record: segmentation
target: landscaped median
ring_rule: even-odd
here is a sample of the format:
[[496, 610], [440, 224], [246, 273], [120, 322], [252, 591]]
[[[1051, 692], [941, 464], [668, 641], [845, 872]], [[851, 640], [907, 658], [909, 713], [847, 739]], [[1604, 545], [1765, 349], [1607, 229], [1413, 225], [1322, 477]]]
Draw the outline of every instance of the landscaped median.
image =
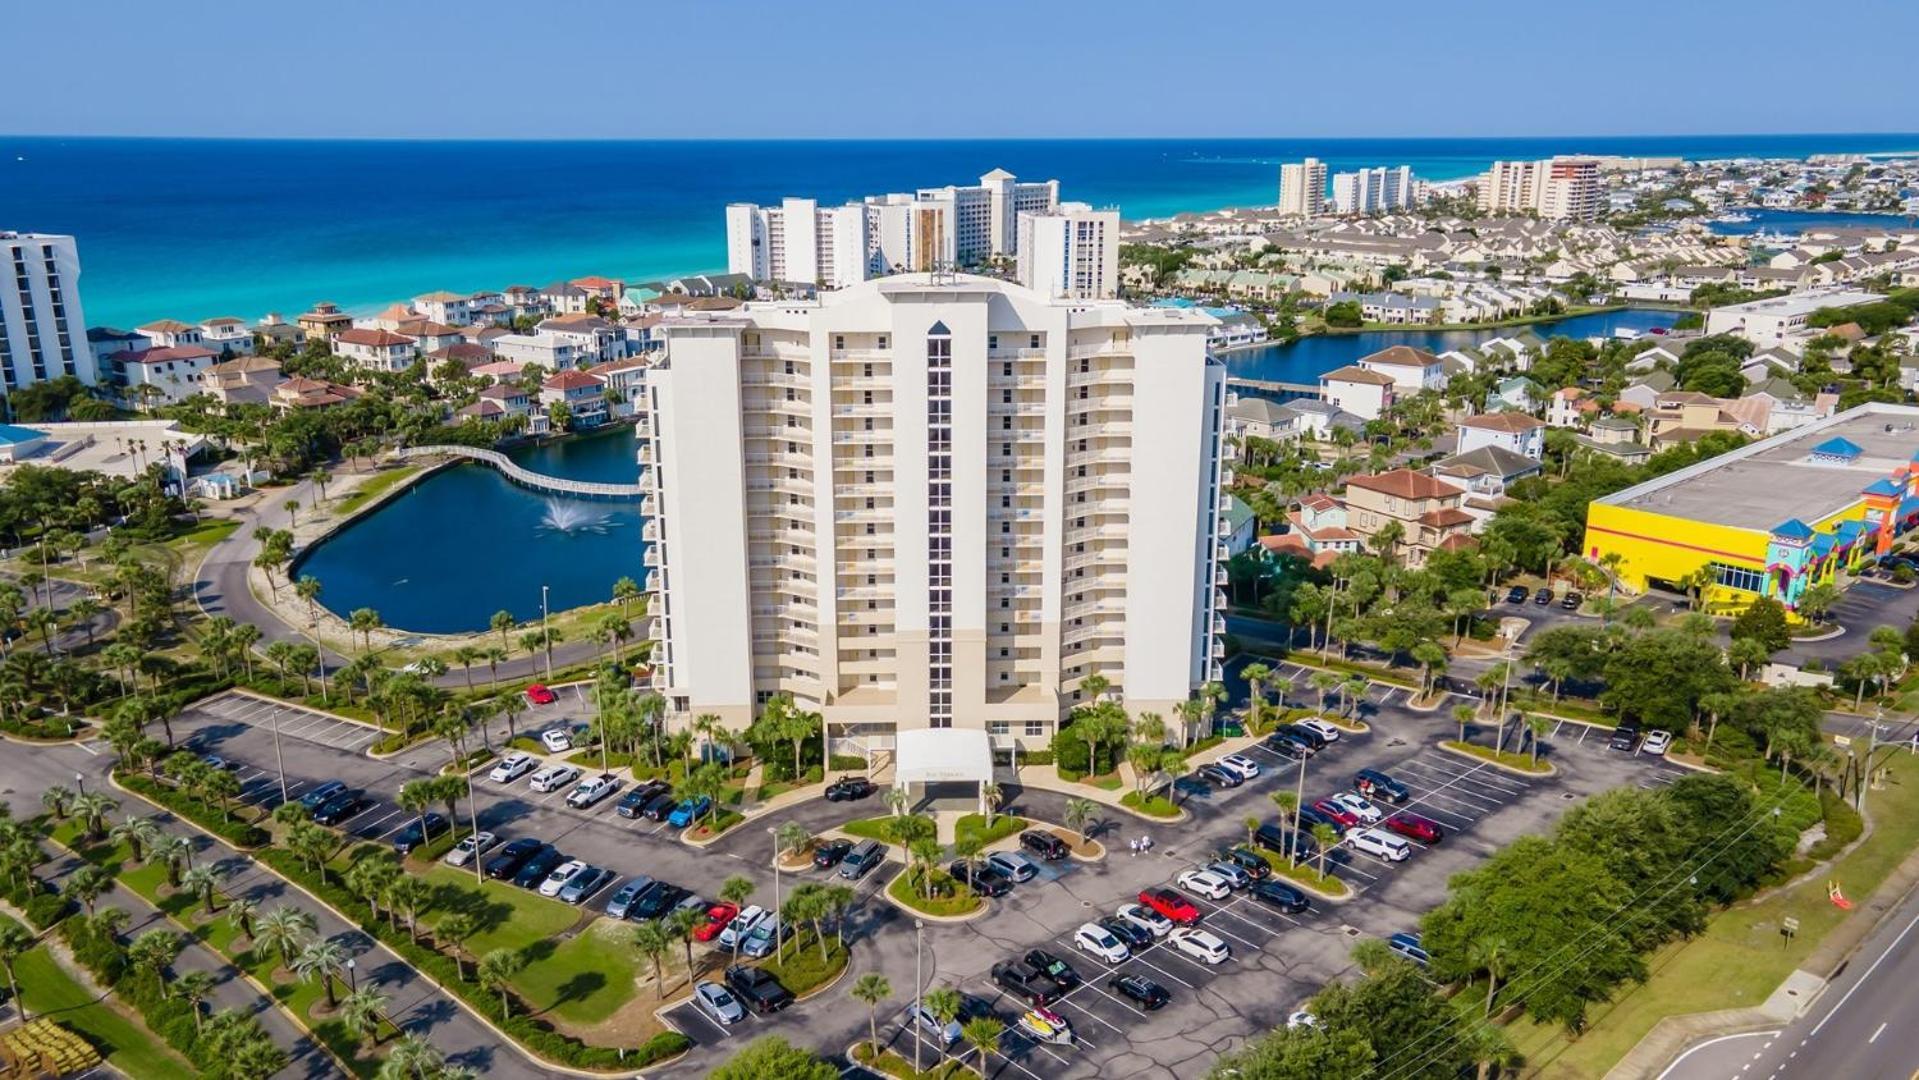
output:
[[[101, 1000], [64, 970], [50, 952], [51, 945], [39, 944], [13, 960], [13, 975], [21, 990], [23, 1005], [37, 1017], [53, 1015], [62, 1026], [80, 1035], [124, 1076], [135, 1077], [196, 1075], [191, 1064], [168, 1049], [154, 1033], [116, 1009], [110, 1000]], [[0, 915], [0, 922], [11, 921]]]
[[1188, 812], [1164, 796], [1155, 794], [1143, 794], [1137, 791], [1128, 793], [1120, 799], [1120, 805], [1134, 814], [1144, 817], [1168, 821], [1180, 821], [1190, 816]]
[[1557, 773], [1556, 767], [1549, 762], [1537, 762], [1529, 755], [1499, 750], [1453, 739], [1441, 741], [1440, 748], [1455, 755], [1487, 763], [1500, 770], [1530, 777], [1550, 776]]
[[[898, 1080], [956, 1080], [961, 1077], [971, 1077], [975, 1075], [973, 1068], [957, 1058], [942, 1058], [924, 1070], [915, 1071], [911, 1060], [888, 1048], [883, 1048], [876, 1059], [870, 1042], [862, 1040], [849, 1050], [849, 1057], [862, 1066]], [[928, 1059], [932, 1059], [933, 1053], [929, 1047]]]
[[886, 888], [885, 895], [890, 902], [914, 914], [936, 921], [964, 921], [984, 913], [985, 901], [940, 868], [930, 869], [930, 882], [923, 880], [929, 871], [915, 867], [902, 870]]
[[1274, 852], [1251, 848], [1264, 859], [1275, 875], [1322, 899], [1330, 901], [1342, 901], [1351, 897], [1353, 891], [1344, 881], [1333, 875], [1321, 873], [1307, 861], [1291, 866], [1285, 858]]

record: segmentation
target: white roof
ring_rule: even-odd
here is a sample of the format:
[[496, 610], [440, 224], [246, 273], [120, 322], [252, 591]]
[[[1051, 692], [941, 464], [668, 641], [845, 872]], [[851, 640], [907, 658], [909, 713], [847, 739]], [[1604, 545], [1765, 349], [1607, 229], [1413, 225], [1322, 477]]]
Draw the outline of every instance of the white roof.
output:
[[899, 731], [896, 744], [897, 752], [896, 781], [901, 783], [963, 781], [989, 782], [992, 777], [992, 754], [989, 736], [984, 730], [955, 728], [929, 729]]

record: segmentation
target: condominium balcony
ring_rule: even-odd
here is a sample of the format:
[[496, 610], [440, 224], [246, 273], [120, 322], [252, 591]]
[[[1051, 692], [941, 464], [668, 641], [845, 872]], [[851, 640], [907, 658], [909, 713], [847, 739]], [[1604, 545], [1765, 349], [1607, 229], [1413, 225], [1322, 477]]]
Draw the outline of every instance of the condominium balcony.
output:
[[1229, 486], [1236, 482], [1236, 473], [1231, 467], [1222, 467], [1220, 480], [1221, 486]]
[[662, 537], [661, 529], [657, 519], [648, 519], [642, 527], [642, 539], [649, 543], [658, 543]]
[[1132, 343], [1128, 341], [1109, 341], [1093, 344], [1074, 344], [1068, 347], [1068, 359], [1091, 359], [1105, 356], [1126, 357], [1130, 358], [1132, 354]]
[[665, 619], [654, 618], [648, 621], [648, 639], [654, 641], [665, 640]]
[[987, 410], [990, 416], [1012, 415], [1017, 416], [1044, 416], [1047, 409], [1047, 403], [1043, 401], [1016, 401], [1011, 403], [995, 401], [988, 403]]
[[812, 573], [817, 571], [817, 561], [810, 555], [787, 554], [756, 556], [749, 558], [748, 563], [750, 569], [784, 569]]
[[1225, 655], [1225, 646], [1224, 641], [1218, 638], [1214, 638], [1210, 643], [1209, 654], [1213, 659], [1223, 659]]
[[1227, 570], [1222, 565], [1216, 569], [1214, 577], [1214, 584], [1222, 587], [1229, 585], [1229, 578]]
[[1069, 388], [1093, 385], [1131, 386], [1131, 382], [1134, 372], [1131, 366], [1096, 369], [1088, 372], [1068, 371], [1067, 384]]
[[642, 565], [651, 568], [657, 568], [663, 566], [663, 562], [658, 545], [648, 546], [642, 557]]
[[644, 574], [643, 589], [650, 594], [657, 594], [664, 590], [665, 582], [664, 576], [658, 569]]
[[858, 375], [840, 375], [836, 373], [830, 383], [831, 390], [856, 390], [860, 391], [889, 389], [893, 386], [890, 374]]
[[1069, 452], [1065, 461], [1068, 467], [1089, 466], [1104, 464], [1114, 464], [1130, 462], [1132, 455], [1131, 447], [1108, 447]]
[[837, 445], [890, 444], [894, 441], [894, 432], [889, 429], [878, 429], [874, 430], [833, 430], [831, 442]]
[[880, 361], [891, 362], [893, 355], [892, 350], [867, 347], [830, 350], [829, 359], [834, 362], [849, 361]]
[[1216, 634], [1223, 634], [1227, 632], [1227, 626], [1223, 615], [1215, 614], [1212, 619], [1211, 626], [1212, 633]]
[[640, 504], [640, 513], [643, 518], [658, 519], [660, 505], [657, 496], [648, 494], [642, 497]]
[[[812, 386], [812, 376], [781, 371], [758, 371], [748, 370], [742, 372], [741, 383], [743, 387], [754, 387], [758, 386], [806, 389]], [[749, 359], [753, 358], [752, 354], [748, 354]]]
[[[763, 465], [793, 467], [810, 469], [816, 464], [809, 453], [769, 452], [762, 451], [744, 454], [744, 460], [747, 465]], [[810, 433], [808, 438], [802, 442], [810, 442]]]

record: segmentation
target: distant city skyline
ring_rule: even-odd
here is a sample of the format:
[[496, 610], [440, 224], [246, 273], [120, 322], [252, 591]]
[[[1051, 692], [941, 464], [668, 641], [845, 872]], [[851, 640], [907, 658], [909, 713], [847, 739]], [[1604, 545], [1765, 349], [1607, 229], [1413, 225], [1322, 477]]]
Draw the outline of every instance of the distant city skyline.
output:
[[[538, 13], [496, 0], [395, 10], [364, 0], [347, 0], [323, 9], [215, 2], [180, 7], [105, 0], [77, 5], [29, 5], [10, 12], [11, 64], [17, 85], [47, 89], [0, 103], [0, 134], [258, 138], [617, 138], [1502, 137], [1896, 132], [1912, 128], [1919, 89], [1895, 67], [1858, 61], [1862, 40], [1899, 41], [1919, 31], [1919, 8], [1873, 5], [1869, 39], [1863, 3], [1821, 9], [1819, 33], [1788, 34], [1805, 9], [1782, 0], [1674, 5], [1635, 0], [1609, 5], [1598, 23], [1589, 9], [1488, 0], [1471, 13], [1440, 7], [1395, 9], [1389, 23], [1356, 22], [1350, 9], [1227, 2], [1173, 27], [1163, 7], [1135, 0], [1020, 8], [1016, 34], [988, 33], [992, 10], [968, 9], [976, 34], [958, 33], [947, 11], [850, 0], [827, 15], [810, 8], [757, 3], [730, 5], [727, 18], [650, 18], [648, 9], [598, 0]], [[1780, 61], [1819, 76], [1817, 94], [1740, 93], [1769, 77], [1750, 49], [1721, 47], [1732, 21], [1773, 34]]]

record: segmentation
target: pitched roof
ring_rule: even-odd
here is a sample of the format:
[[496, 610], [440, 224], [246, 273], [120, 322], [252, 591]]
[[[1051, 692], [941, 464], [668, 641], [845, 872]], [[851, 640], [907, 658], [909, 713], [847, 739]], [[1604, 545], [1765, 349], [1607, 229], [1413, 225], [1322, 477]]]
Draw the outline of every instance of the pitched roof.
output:
[[1424, 350], [1404, 345], [1394, 345], [1359, 359], [1359, 363], [1391, 366], [1424, 368], [1440, 363], [1438, 356]]
[[123, 363], [155, 364], [171, 361], [189, 361], [214, 358], [217, 354], [212, 351], [197, 344], [177, 347], [157, 348], [137, 352], [127, 351], [115, 354], [113, 358]]
[[552, 390], [571, 390], [602, 385], [602, 380], [579, 370], [569, 370], [555, 373], [542, 381], [542, 388]]
[[1436, 473], [1466, 476], [1479, 475], [1496, 475], [1506, 479], [1541, 470], [1541, 463], [1532, 458], [1492, 444], [1443, 459], [1432, 466]]
[[1349, 476], [1347, 483], [1349, 487], [1357, 487], [1407, 499], [1429, 499], [1461, 494], [1460, 488], [1423, 473], [1401, 468], [1374, 475]]
[[151, 331], [157, 333], [177, 334], [194, 330], [195, 326], [173, 319], [161, 319], [143, 325], [137, 328], [142, 331]]
[[1469, 524], [1473, 521], [1472, 515], [1457, 507], [1445, 507], [1421, 514], [1417, 520], [1420, 524], [1433, 527], [1446, 528]]
[[1340, 382], [1386, 386], [1395, 383], [1391, 377], [1355, 366], [1349, 365], [1320, 375], [1321, 382]]
[[1543, 422], [1523, 413], [1508, 411], [1474, 415], [1459, 421], [1461, 426], [1482, 430], [1516, 434], [1527, 432], [1544, 427]]
[[1853, 459], [1859, 457], [1864, 450], [1858, 445], [1845, 438], [1836, 436], [1813, 447], [1809, 453], [1816, 455]]
[[335, 339], [339, 343], [377, 347], [382, 347], [415, 344], [413, 338], [386, 330], [354, 327], [340, 332]]

